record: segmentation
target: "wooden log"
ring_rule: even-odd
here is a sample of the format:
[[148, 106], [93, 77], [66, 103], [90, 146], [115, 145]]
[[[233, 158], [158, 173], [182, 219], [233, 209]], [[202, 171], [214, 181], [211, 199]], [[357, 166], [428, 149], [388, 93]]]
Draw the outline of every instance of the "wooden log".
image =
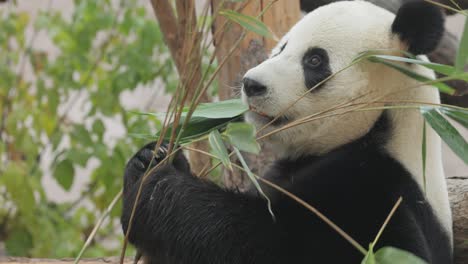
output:
[[447, 181], [452, 210], [453, 218], [454, 244], [455, 253], [454, 251], [455, 264], [464, 264], [468, 263], [468, 176], [464, 176], [460, 177], [450, 177]]

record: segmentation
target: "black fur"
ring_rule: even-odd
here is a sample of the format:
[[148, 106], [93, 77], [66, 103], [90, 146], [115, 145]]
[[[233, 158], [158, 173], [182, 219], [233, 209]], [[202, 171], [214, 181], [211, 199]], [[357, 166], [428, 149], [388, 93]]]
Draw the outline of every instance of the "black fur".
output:
[[[360, 263], [363, 256], [334, 231], [308, 210], [282, 194], [263, 185], [272, 202], [277, 221], [272, 220], [264, 200], [254, 190], [245, 194], [221, 188], [210, 182], [196, 178], [190, 172], [186, 161], [182, 154], [178, 154], [173, 165], [166, 165], [150, 176], [144, 187], [130, 235], [130, 241], [157, 264], [200, 264], [351, 263]], [[365, 247], [373, 240], [384, 220], [397, 200], [401, 195], [404, 200], [384, 232], [376, 248], [392, 246], [410, 251], [433, 264], [451, 264], [450, 242], [427, 202], [423, 193], [407, 171], [382, 148], [389, 136], [390, 122], [384, 113], [369, 133], [362, 138], [319, 157], [304, 157], [294, 160], [280, 160], [263, 176], [287, 189], [318, 209]], [[130, 213], [141, 178], [145, 170], [138, 164], [152, 160], [147, 149], [155, 146], [150, 144], [144, 148], [129, 161], [125, 174], [125, 181], [122, 222], [123, 230], [127, 230]]]
[[[329, 58], [328, 53], [324, 49], [315, 47], [310, 49], [303, 55], [302, 62], [303, 69], [304, 73], [305, 85], [309, 90], [332, 74], [329, 63]], [[321, 59], [321, 63], [317, 66], [310, 64], [311, 57], [317, 56]], [[316, 88], [312, 90], [316, 90]]]
[[300, 0], [300, 2], [301, 10], [305, 12], [310, 12], [321, 6], [329, 4], [332, 2], [344, 1], [342, 0], [337, 0], [333, 1], [329, 0]]
[[429, 3], [421, 1], [412, 1], [401, 6], [401, 7], [397, 13], [396, 18], [392, 26], [392, 32], [399, 35], [402, 41], [408, 45], [408, 51], [416, 55], [423, 54], [428, 54], [436, 49], [444, 33], [444, 22], [445, 18], [439, 7]]

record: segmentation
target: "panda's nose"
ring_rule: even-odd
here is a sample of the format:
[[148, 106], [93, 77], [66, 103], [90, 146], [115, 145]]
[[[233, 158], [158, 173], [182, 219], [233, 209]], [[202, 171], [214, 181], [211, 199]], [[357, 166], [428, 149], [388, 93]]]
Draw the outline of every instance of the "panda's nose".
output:
[[244, 78], [243, 81], [243, 89], [246, 95], [250, 97], [263, 95], [266, 92], [267, 88], [262, 84], [256, 81], [249, 78]]

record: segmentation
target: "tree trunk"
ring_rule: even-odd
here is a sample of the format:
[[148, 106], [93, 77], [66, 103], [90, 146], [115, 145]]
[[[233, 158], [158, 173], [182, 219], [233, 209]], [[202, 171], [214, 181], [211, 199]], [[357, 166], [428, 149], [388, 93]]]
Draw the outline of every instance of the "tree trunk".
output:
[[453, 216], [454, 245], [455, 249], [454, 256], [455, 259], [454, 264], [464, 264], [468, 263], [468, 176], [463, 176], [461, 177], [449, 177], [447, 180], [449, 193]]

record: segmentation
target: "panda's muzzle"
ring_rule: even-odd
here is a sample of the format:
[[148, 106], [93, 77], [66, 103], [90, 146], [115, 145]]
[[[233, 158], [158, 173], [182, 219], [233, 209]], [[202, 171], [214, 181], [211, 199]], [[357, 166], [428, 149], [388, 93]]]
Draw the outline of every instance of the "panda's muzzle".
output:
[[248, 115], [256, 121], [262, 123], [266, 124], [269, 123], [274, 126], [277, 126], [284, 125], [290, 122], [291, 120], [290, 118], [284, 115], [280, 116], [270, 116], [258, 110], [254, 107], [253, 106], [249, 106], [249, 111]]
[[261, 96], [265, 94], [267, 90], [267, 87], [259, 82], [249, 78], [243, 78], [242, 82], [243, 84], [243, 88], [244, 92], [248, 97]]

